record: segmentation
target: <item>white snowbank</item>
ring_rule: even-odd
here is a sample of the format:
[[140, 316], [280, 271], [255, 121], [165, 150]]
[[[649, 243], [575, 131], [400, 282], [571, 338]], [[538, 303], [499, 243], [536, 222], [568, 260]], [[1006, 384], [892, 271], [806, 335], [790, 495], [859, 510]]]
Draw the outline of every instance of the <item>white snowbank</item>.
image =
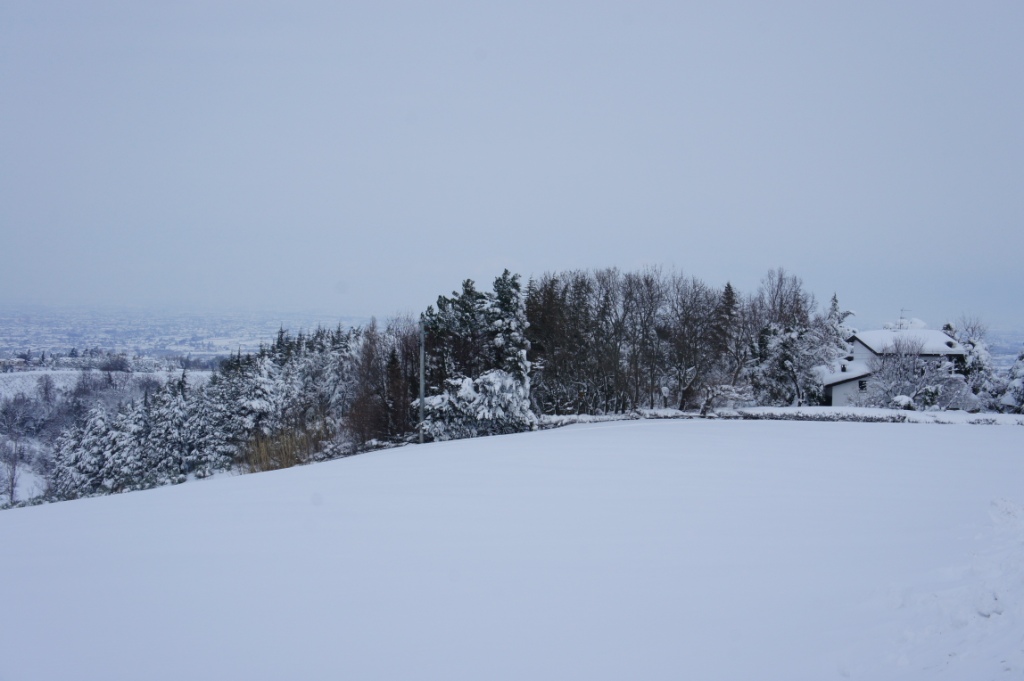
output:
[[[913, 411], [863, 407], [748, 407], [733, 409], [720, 409], [710, 414], [710, 418], [757, 420], [825, 421], [924, 423], [928, 424], [1011, 425], [1024, 426], [1024, 415], [985, 413], [971, 413], [959, 410]], [[622, 414], [595, 415], [544, 415], [539, 418], [540, 426], [548, 428], [575, 424], [644, 419], [689, 419], [700, 418], [697, 412], [686, 412], [674, 409], [642, 409]]]
[[1024, 674], [1024, 533], [1023, 428], [693, 419], [599, 423], [514, 435], [399, 448], [307, 467], [0, 513], [0, 535], [5, 551], [0, 593], [5, 625], [0, 641], [1, 677], [13, 679], [571, 679], [984, 679]]

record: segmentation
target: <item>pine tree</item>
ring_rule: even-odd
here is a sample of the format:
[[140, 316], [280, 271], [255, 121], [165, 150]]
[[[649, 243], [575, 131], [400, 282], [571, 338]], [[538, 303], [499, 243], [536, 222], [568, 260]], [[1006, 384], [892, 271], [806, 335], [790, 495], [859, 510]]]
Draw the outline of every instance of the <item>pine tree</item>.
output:
[[72, 499], [105, 491], [104, 477], [108, 448], [109, 430], [105, 412], [100, 409], [94, 409], [89, 411], [83, 423], [67, 431], [60, 439], [55, 457], [52, 485], [55, 497], [59, 499]]
[[739, 302], [735, 291], [730, 282], [727, 282], [719, 298], [715, 311], [715, 317], [712, 335], [715, 351], [720, 355], [728, 353], [735, 342], [737, 333]]
[[[526, 307], [518, 277], [506, 270], [494, 281], [494, 292], [481, 297], [468, 279], [464, 284], [463, 295], [453, 300], [438, 298], [438, 313], [429, 308], [424, 319], [444, 369], [440, 375], [450, 375], [425, 403], [426, 418], [425, 432], [434, 439], [451, 439], [520, 431], [535, 427], [536, 418], [530, 407], [530, 363], [527, 356], [528, 349]], [[460, 349], [468, 354], [460, 360]]]
[[190, 421], [187, 378], [184, 372], [179, 380], [171, 381], [155, 394], [151, 404], [151, 413], [152, 424], [148, 432], [147, 446], [158, 484], [176, 483], [183, 482], [192, 471], [196, 463], [198, 445], [190, 428]]
[[837, 357], [849, 354], [852, 349], [849, 343], [850, 338], [857, 332], [846, 324], [846, 320], [855, 314], [851, 311], [842, 309], [839, 304], [837, 295], [833, 294], [828, 311], [820, 324], [821, 332], [820, 344], [825, 348], [825, 354], [833, 354]]
[[122, 407], [114, 416], [108, 419], [108, 427], [106, 435], [107, 443], [101, 476], [103, 480], [102, 491], [106, 493], [115, 493], [132, 489], [134, 485], [132, 466], [133, 457], [138, 453], [131, 435], [131, 426], [130, 407]]
[[486, 295], [476, 290], [474, 282], [468, 279], [463, 282], [462, 293], [453, 292], [452, 297], [438, 296], [436, 311], [429, 306], [423, 317], [428, 340], [427, 346], [431, 361], [428, 367], [430, 385], [440, 386], [448, 379], [476, 376], [493, 366], [494, 346], [488, 342], [490, 338]]
[[525, 302], [519, 281], [519, 275], [513, 275], [506, 269], [500, 277], [496, 278], [493, 285], [494, 293], [490, 297], [487, 311], [495, 358], [492, 366], [504, 371], [524, 386], [525, 390], [529, 394], [530, 376], [530, 363], [528, 359], [529, 341], [526, 335], [529, 324], [527, 320]]

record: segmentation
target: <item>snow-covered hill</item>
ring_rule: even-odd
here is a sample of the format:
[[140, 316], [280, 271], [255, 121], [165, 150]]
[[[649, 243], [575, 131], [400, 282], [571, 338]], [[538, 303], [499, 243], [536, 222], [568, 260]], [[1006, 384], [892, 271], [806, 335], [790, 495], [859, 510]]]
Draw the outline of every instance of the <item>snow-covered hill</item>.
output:
[[693, 420], [598, 423], [519, 435], [402, 448], [273, 473], [216, 479], [146, 492], [8, 511], [0, 514], [2, 633], [0, 637], [0, 678], [9, 679], [674, 679], [1014, 679], [1024, 672], [1024, 430], [1018, 426], [937, 425]]

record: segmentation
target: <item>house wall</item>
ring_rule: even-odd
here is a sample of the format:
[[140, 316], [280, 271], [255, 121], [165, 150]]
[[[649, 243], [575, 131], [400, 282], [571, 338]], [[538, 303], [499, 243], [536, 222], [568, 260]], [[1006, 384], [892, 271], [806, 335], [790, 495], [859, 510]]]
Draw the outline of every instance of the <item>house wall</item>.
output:
[[[862, 395], [859, 389], [859, 380], [853, 380], [844, 383], [838, 384], [832, 386], [832, 406], [850, 406], [856, 403]], [[867, 376], [864, 380], [871, 380]]]
[[873, 352], [868, 347], [855, 338], [852, 344], [854, 361], [862, 361], [866, 362], [877, 355]]

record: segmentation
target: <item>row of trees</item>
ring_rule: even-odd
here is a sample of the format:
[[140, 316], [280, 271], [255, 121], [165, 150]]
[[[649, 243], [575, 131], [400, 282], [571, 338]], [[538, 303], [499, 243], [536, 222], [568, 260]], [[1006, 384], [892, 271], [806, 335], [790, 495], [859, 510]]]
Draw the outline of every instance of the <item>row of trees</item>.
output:
[[[93, 408], [58, 440], [53, 467], [51, 494], [60, 499], [145, 488], [176, 482], [236, 466], [260, 470], [352, 453], [362, 448], [411, 438], [418, 428], [419, 330], [410, 319], [392, 319], [382, 328], [372, 321], [366, 328], [327, 330], [293, 336], [282, 330], [274, 342], [257, 353], [228, 358], [207, 385], [191, 386], [184, 376], [115, 409]], [[506, 272], [495, 280], [492, 292], [480, 292], [467, 280], [461, 293], [441, 297], [423, 316], [431, 388], [424, 407], [428, 437], [437, 440], [523, 430], [537, 422], [530, 405], [530, 365], [527, 354], [525, 305], [518, 277]]]
[[146, 488], [203, 476], [238, 465], [256, 469], [276, 468], [341, 453], [336, 450], [349, 410], [358, 399], [355, 383], [364, 332], [339, 329], [292, 336], [282, 330], [275, 341], [255, 354], [234, 356], [225, 361], [207, 384], [191, 386], [184, 371], [181, 377], [112, 411], [96, 407], [58, 440], [52, 475], [52, 494], [60, 499]]
[[724, 402], [757, 402], [762, 404], [795, 405], [813, 403], [821, 394], [813, 368], [847, 353], [845, 320], [851, 314], [841, 309], [835, 296], [825, 313], [817, 311], [815, 300], [797, 277], [780, 269], [769, 271], [757, 292], [744, 296], [728, 283], [719, 290], [696, 278], [649, 269], [627, 274], [614, 269], [547, 274], [528, 286], [526, 306], [535, 372], [534, 402], [543, 413], [612, 413], [641, 408], [670, 407], [705, 411]]
[[15, 501], [19, 481], [36, 479], [48, 481], [51, 475], [55, 445], [61, 434], [79, 422], [93, 409], [109, 412], [116, 411], [120, 405], [142, 398], [146, 393], [159, 387], [162, 383], [151, 374], [137, 374], [121, 371], [99, 371], [86, 370], [77, 373], [75, 381], [69, 385], [60, 386], [48, 372], [37, 375], [34, 390], [18, 393], [0, 400], [0, 466], [4, 482], [3, 491], [11, 504]]
[[[184, 375], [165, 384], [134, 385], [115, 406], [112, 401], [116, 381], [87, 409], [79, 401], [75, 421], [63, 430], [47, 468], [51, 497], [66, 498], [144, 488], [176, 482], [236, 466], [262, 471], [415, 438], [422, 406], [426, 437], [437, 440], [522, 431], [536, 426], [539, 414], [607, 414], [646, 408], [694, 409], [704, 413], [723, 405], [814, 405], [821, 397], [820, 375], [814, 369], [846, 355], [851, 331], [836, 297], [822, 310], [798, 277], [781, 269], [769, 271], [756, 291], [744, 294], [728, 283], [719, 289], [695, 278], [651, 268], [626, 274], [615, 269], [546, 274], [523, 287], [519, 277], [506, 271], [485, 292], [469, 280], [422, 314], [427, 398], [418, 404], [420, 328], [411, 318], [400, 318], [352, 329], [318, 330], [293, 336], [285, 331], [255, 354], [228, 357], [207, 383], [194, 384]], [[971, 394], [987, 391], [989, 403], [1020, 411], [1024, 366], [1004, 381], [999, 395], [976, 328], [961, 333], [962, 342], [977, 349], [955, 375]]]
[[208, 357], [196, 358], [189, 356], [152, 356], [134, 355], [93, 347], [80, 351], [76, 348], [72, 348], [66, 353], [41, 351], [37, 357], [29, 350], [17, 354], [11, 359], [0, 359], [0, 372], [30, 369], [84, 370], [150, 372], [187, 368], [191, 370], [210, 370], [220, 363], [218, 359]]

